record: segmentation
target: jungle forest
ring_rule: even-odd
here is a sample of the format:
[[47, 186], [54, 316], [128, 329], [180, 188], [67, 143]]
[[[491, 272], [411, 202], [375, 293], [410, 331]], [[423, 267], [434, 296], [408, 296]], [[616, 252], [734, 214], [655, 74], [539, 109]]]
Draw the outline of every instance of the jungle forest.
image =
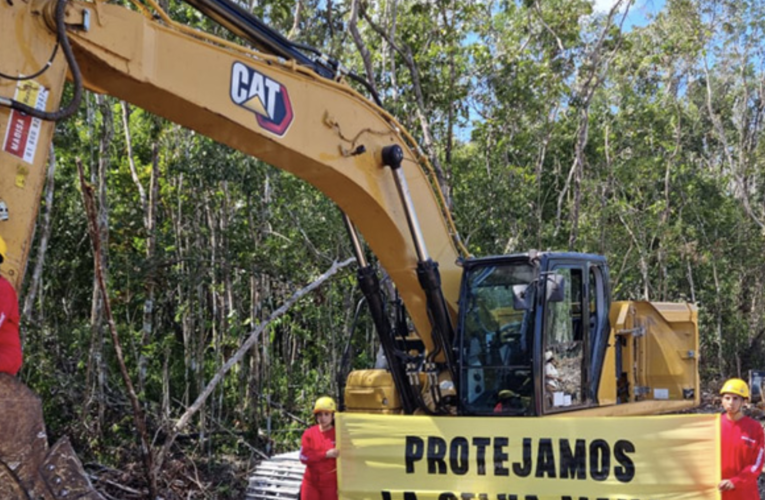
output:
[[[370, 82], [387, 110], [411, 132], [431, 162], [464, 244], [476, 256], [525, 252], [531, 249], [603, 254], [609, 260], [612, 296], [617, 300], [687, 301], [698, 305], [702, 387], [765, 365], [765, 2], [758, 0], [653, 0], [653, 11], [638, 24], [631, 21], [645, 1], [616, 0], [604, 10], [585, 0], [244, 0], [239, 4], [293, 41], [314, 47]], [[347, 349], [353, 369], [373, 367], [379, 346], [372, 320], [356, 310], [360, 300], [352, 249], [339, 209], [311, 184], [113, 97], [87, 92], [75, 116], [57, 123], [35, 237], [20, 298], [24, 365], [18, 377], [41, 396], [50, 439], [68, 435], [96, 487], [116, 498], [241, 498], [255, 461], [297, 448], [317, 396], [336, 395]], [[163, 6], [177, 22], [246, 44], [187, 4], [166, 0]], [[181, 419], [185, 425], [167, 449], [168, 429]], [[148, 460], [142, 454], [142, 434], [148, 444]], [[124, 364], [114, 349], [118, 337]], [[93, 235], [101, 242], [94, 256]]]

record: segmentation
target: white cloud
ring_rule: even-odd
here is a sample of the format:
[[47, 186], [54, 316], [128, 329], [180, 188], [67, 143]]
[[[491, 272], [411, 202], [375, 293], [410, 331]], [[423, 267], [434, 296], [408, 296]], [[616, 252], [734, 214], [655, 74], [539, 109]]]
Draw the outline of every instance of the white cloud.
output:
[[594, 12], [606, 12], [610, 10], [617, 1], [618, 0], [593, 0]]
[[[622, 1], [620, 13], [623, 13], [628, 6], [629, 12], [625, 26], [628, 29], [638, 26], [645, 26], [664, 6], [666, 0], [635, 0], [630, 4], [630, 0]], [[594, 14], [606, 14], [616, 4], [618, 0], [591, 0], [593, 5], [593, 10]]]

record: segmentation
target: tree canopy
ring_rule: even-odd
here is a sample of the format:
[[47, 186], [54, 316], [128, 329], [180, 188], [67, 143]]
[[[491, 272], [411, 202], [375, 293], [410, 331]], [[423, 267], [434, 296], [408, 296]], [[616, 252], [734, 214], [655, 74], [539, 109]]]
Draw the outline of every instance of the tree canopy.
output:
[[[317, 47], [372, 83], [386, 108], [412, 132], [433, 163], [462, 237], [474, 255], [486, 255], [549, 249], [605, 254], [610, 260], [613, 298], [696, 302], [699, 307], [703, 380], [744, 375], [765, 358], [765, 143], [760, 144], [765, 126], [765, 5], [745, 0], [670, 0], [642, 27], [627, 27], [632, 2], [617, 0], [610, 11], [597, 12], [588, 0], [341, 0], [277, 0], [251, 3], [245, 7], [294, 40]], [[316, 190], [295, 177], [111, 97], [88, 94], [76, 116], [58, 124], [51, 159], [55, 170], [43, 205], [23, 293], [25, 366], [20, 377], [43, 397], [47, 425], [53, 435], [68, 434], [87, 461], [115, 468], [138, 458], [138, 446], [98, 286], [77, 169], [78, 157], [96, 198], [102, 264], [118, 336], [156, 447], [161, 445], [168, 422], [184, 413], [246, 338], [303, 287], [352, 254], [339, 210]], [[342, 268], [272, 321], [193, 418], [179, 442], [214, 467], [225, 454], [248, 458], [295, 448], [315, 396], [336, 392], [343, 354], [349, 345], [353, 367], [372, 365], [378, 348], [371, 319], [355, 315], [360, 296], [351, 266]], [[175, 20], [236, 39], [188, 6], [172, 1], [166, 6]], [[206, 487], [220, 498], [236, 493], [225, 479]], [[173, 486], [163, 483], [164, 494], [171, 499]], [[167, 466], [183, 462], [175, 455]]]

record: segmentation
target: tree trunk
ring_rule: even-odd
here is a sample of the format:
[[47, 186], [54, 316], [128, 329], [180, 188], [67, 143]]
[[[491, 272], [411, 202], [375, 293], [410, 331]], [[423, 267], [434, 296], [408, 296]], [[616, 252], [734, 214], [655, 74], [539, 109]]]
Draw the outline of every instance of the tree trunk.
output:
[[[43, 270], [52, 228], [51, 221], [53, 210], [53, 203], [55, 183], [56, 151], [51, 143], [49, 155], [49, 163], [46, 180], [44, 196], [45, 204], [40, 231], [40, 235], [39, 244], [35, 261], [35, 267], [32, 275], [31, 282], [24, 301], [23, 316], [28, 322], [34, 322], [33, 311], [34, 304], [38, 293], [42, 292], [42, 272]], [[25, 342], [25, 330], [21, 330], [21, 340], [23, 346]]]
[[104, 350], [103, 299], [99, 286], [96, 265], [100, 262], [104, 280], [108, 280], [108, 255], [109, 227], [108, 223], [109, 213], [107, 181], [107, 173], [110, 167], [110, 147], [113, 136], [113, 117], [110, 100], [101, 95], [96, 95], [95, 99], [101, 114], [103, 127], [99, 138], [98, 159], [95, 163], [95, 168], [90, 168], [90, 181], [97, 193], [98, 205], [95, 221], [95, 229], [102, 244], [99, 248], [100, 255], [94, 255], [94, 270], [91, 309], [91, 341], [87, 377], [88, 392], [83, 408], [84, 415], [88, 413], [91, 404], [95, 401], [97, 408], [96, 434], [101, 436], [106, 420], [106, 410], [105, 393], [107, 382], [107, 367], [103, 357]]

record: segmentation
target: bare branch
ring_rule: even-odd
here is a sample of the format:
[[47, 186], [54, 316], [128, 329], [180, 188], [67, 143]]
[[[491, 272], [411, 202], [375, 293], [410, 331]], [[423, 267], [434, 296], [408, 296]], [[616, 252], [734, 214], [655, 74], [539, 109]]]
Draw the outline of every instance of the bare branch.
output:
[[129, 119], [130, 111], [129, 106], [126, 102], [122, 101], [120, 102], [122, 109], [122, 120], [126, 144], [128, 162], [132, 180], [137, 188], [144, 218], [144, 227], [148, 225], [146, 218], [147, 210], [147, 202], [145, 190], [140, 181], [136, 168], [132, 147], [132, 141], [130, 132]]
[[[560, 228], [563, 204], [573, 181], [574, 187], [574, 206], [570, 218], [572, 223], [569, 240], [569, 249], [573, 249], [576, 245], [578, 234], [578, 223], [581, 197], [580, 186], [584, 171], [586, 159], [585, 150], [588, 143], [589, 123], [589, 107], [592, 98], [605, 77], [605, 71], [617, 53], [621, 43], [621, 37], [605, 58], [603, 52], [603, 48], [615, 16], [622, 7], [623, 0], [618, 0], [609, 11], [604, 24], [592, 49], [586, 54], [585, 59], [590, 62], [582, 67], [590, 68], [582, 77], [580, 73], [579, 84], [574, 96], [579, 102], [578, 108], [579, 116], [574, 158], [566, 181], [559, 195], [556, 213], [556, 223], [555, 232], [556, 236]], [[620, 31], [629, 12], [628, 2], [619, 24]]]
[[282, 316], [300, 299], [310, 293], [339, 271], [354, 262], [356, 258], [350, 258], [340, 263], [334, 262], [330, 268], [310, 284], [294, 293], [285, 303], [271, 314], [268, 319], [251, 331], [246, 339], [232, 357], [228, 359], [212, 378], [194, 402], [181, 416], [174, 425], [170, 434], [157, 458], [155, 468], [157, 472], [161, 469], [164, 459], [180, 431], [186, 426], [193, 415], [199, 410], [216, 387], [235, 364], [240, 362], [247, 351], [251, 349], [259, 339], [262, 333], [277, 319]]
[[408, 45], [399, 46], [388, 33], [375, 23], [363, 10], [360, 15], [367, 21], [374, 31], [384, 39], [403, 59], [410, 73], [412, 80], [412, 86], [415, 94], [416, 114], [419, 122], [423, 137], [424, 148], [433, 166], [439, 186], [445, 197], [446, 205], [451, 208], [451, 196], [445, 173], [435, 151], [435, 144], [430, 129], [419, 73], [419, 69], [415, 61], [410, 48]]
[[[32, 319], [32, 312], [38, 291], [42, 289], [41, 286], [42, 274], [51, 233], [51, 221], [53, 209], [53, 204], [55, 181], [56, 156], [54, 147], [51, 143], [49, 155], [49, 164], [46, 176], [45, 195], [45, 209], [41, 226], [40, 242], [38, 247], [35, 265], [30, 286], [24, 301], [23, 316], [28, 321]], [[22, 344], [24, 344], [24, 338], [22, 337]]]
[[104, 264], [101, 247], [102, 243], [98, 228], [93, 189], [85, 180], [84, 173], [81, 161], [77, 157], [76, 162], [78, 170], [81, 190], [87, 217], [95, 264], [95, 274], [103, 301], [104, 311], [111, 335], [114, 349], [118, 362], [123, 380], [132, 406], [134, 423], [138, 432], [141, 448], [141, 453], [144, 463], [147, 480], [149, 487], [151, 498], [157, 498], [157, 489], [156, 474], [152, 465], [152, 457], [144, 414], [131, 380], [125, 362], [111, 307], [108, 291], [103, 271]]
[[302, 0], [297, 0], [295, 6], [294, 14], [293, 19], [293, 24], [288, 34], [287, 38], [290, 40], [294, 40], [298, 35], [300, 30], [301, 12], [302, 14], [303, 4]]
[[366, 74], [366, 78], [376, 95], [377, 91], [374, 75], [374, 71], [371, 60], [371, 55], [360, 35], [357, 27], [360, 4], [360, 0], [352, 0], [351, 5], [351, 11], [350, 18], [348, 22], [348, 27], [357, 48], [362, 58]]

